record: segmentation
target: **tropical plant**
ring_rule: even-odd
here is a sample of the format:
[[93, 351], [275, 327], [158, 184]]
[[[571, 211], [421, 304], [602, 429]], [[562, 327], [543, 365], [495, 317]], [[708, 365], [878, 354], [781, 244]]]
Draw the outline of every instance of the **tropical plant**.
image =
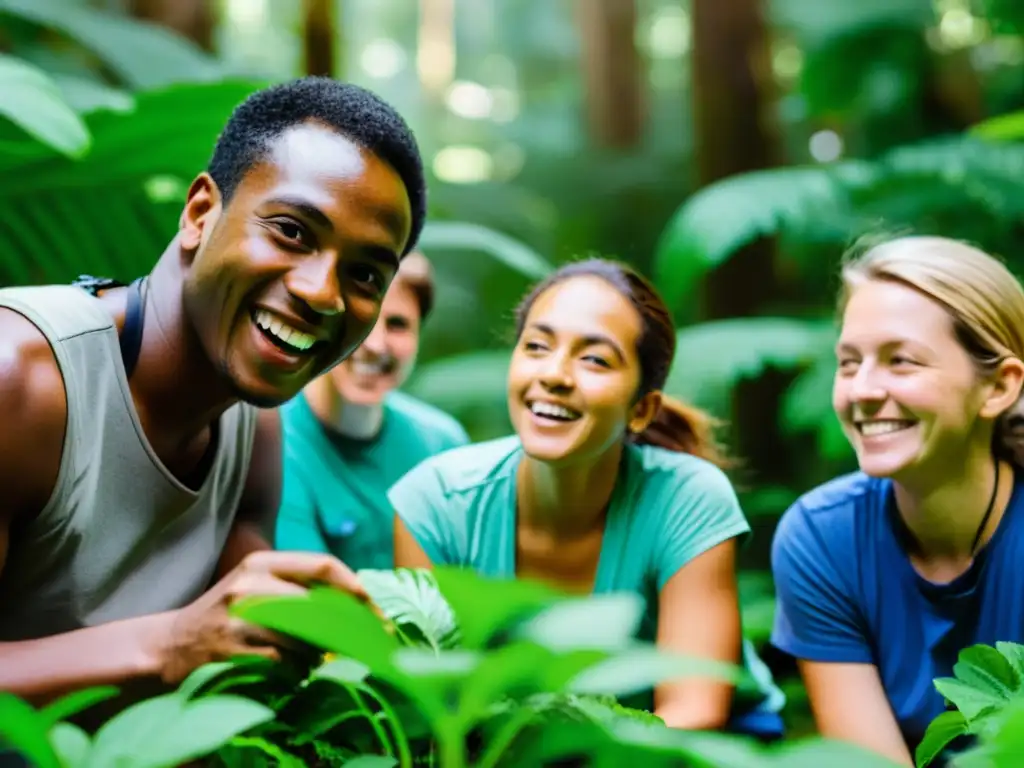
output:
[[889, 764], [856, 748], [815, 739], [769, 747], [732, 735], [675, 731], [651, 714], [623, 706], [618, 700], [666, 680], [697, 674], [738, 681], [735, 667], [669, 655], [633, 639], [644, 605], [631, 593], [572, 598], [530, 581], [491, 581], [462, 570], [441, 568], [434, 571], [366, 571], [359, 573], [373, 599], [373, 608], [330, 588], [315, 588], [304, 596], [253, 598], [233, 607], [238, 617], [289, 636], [306, 646], [280, 665], [256, 658], [209, 664], [195, 671], [176, 691], [137, 703], [109, 720], [92, 738], [66, 720], [117, 692], [108, 687], [78, 692], [38, 712], [10, 694], [0, 698], [0, 735], [42, 768], [112, 768], [118, 765], [164, 768], [202, 756], [225, 768], [265, 766], [437, 766], [441, 768], [564, 765], [614, 766], [639, 759], [646, 766], [695, 765], [743, 767], [845, 765], [867, 768]]
[[[952, 758], [955, 768], [1000, 768], [1018, 764], [1023, 746], [1020, 727], [1024, 722], [1024, 645], [998, 641], [994, 647], [980, 644], [971, 646], [961, 651], [953, 668], [953, 677], [938, 678], [934, 682], [935, 687], [955, 709], [942, 713], [929, 726], [916, 752], [915, 758], [919, 768], [929, 765], [953, 744], [959, 747], [961, 753]], [[972, 748], [963, 750], [968, 740], [979, 742]]]

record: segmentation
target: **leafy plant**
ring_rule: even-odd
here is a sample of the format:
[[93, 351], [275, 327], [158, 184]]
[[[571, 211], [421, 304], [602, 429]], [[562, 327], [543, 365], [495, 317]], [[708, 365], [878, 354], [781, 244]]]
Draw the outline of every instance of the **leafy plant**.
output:
[[668, 680], [695, 674], [737, 680], [735, 667], [674, 656], [632, 639], [644, 606], [634, 594], [613, 594], [574, 598], [530, 582], [489, 580], [456, 568], [433, 571], [361, 572], [376, 605], [371, 607], [329, 588], [315, 588], [304, 596], [253, 598], [233, 607], [238, 617], [287, 635], [312, 647], [309, 664], [304, 653], [277, 665], [261, 659], [242, 659], [200, 667], [176, 691], [135, 704], [104, 724], [93, 739], [63, 719], [117, 692], [109, 688], [79, 692], [38, 712], [11, 695], [0, 696], [0, 735], [43, 768], [110, 768], [123, 764], [162, 768], [204, 756], [225, 768], [268, 766], [436, 766], [448, 768], [570, 764], [614, 767], [633, 760], [655, 768], [680, 764], [725, 766], [817, 766], [826, 753], [834, 765], [856, 758], [858, 766], [885, 765], [856, 749], [815, 740], [769, 748], [735, 736], [674, 731], [652, 714], [623, 706], [618, 699]]
[[[822, 249], [834, 253], [853, 237], [882, 228], [896, 230], [911, 228], [975, 240], [984, 232], [984, 246], [1011, 258], [1024, 214], [1020, 180], [1024, 171], [1024, 145], [987, 142], [972, 136], [956, 136], [893, 149], [874, 161], [850, 160], [828, 165], [774, 169], [730, 177], [698, 191], [681, 206], [665, 229], [655, 255], [654, 277], [665, 297], [683, 320], [693, 320], [692, 302], [688, 300], [699, 288], [700, 280], [744, 246], [763, 236], [780, 236], [793, 271], [819, 275], [822, 289], [834, 276], [835, 258], [821, 267]], [[830, 289], [820, 294], [831, 304]]]
[[[1024, 706], [1024, 645], [999, 641], [996, 646], [974, 645], [961, 651], [953, 668], [954, 676], [935, 679], [935, 687], [955, 709], [942, 713], [929, 726], [915, 754], [917, 765], [921, 768], [930, 764], [954, 741], [964, 736], [980, 737], [983, 747], [970, 753], [963, 765], [976, 765], [1004, 739], [1012, 721], [1020, 723]], [[1011, 763], [998, 761], [983, 764], [999, 767]]]

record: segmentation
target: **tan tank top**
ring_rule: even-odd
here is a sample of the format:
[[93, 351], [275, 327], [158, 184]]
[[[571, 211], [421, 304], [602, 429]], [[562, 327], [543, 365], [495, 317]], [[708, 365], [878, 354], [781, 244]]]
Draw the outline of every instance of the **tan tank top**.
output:
[[202, 488], [195, 492], [182, 484], [162, 465], [143, 432], [127, 383], [115, 325], [101, 301], [72, 285], [0, 289], [0, 305], [23, 314], [44, 333], [54, 351], [66, 387], [68, 419], [59, 474], [50, 500], [37, 518], [13, 525], [5, 568], [0, 575], [0, 640], [32, 639], [117, 620], [178, 608], [188, 604], [208, 588], [238, 505], [248, 471], [256, 421], [256, 409], [243, 403], [231, 407], [220, 419], [215, 458]]

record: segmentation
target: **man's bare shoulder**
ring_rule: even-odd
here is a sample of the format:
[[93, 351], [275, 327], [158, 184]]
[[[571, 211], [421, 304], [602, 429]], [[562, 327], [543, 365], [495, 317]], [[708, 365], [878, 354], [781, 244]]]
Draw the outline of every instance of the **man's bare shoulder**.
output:
[[4, 487], [7, 507], [16, 514], [39, 512], [51, 494], [59, 471], [67, 417], [66, 395], [63, 379], [54, 353], [42, 332], [24, 316], [10, 309], [0, 308], [0, 424], [0, 486]]

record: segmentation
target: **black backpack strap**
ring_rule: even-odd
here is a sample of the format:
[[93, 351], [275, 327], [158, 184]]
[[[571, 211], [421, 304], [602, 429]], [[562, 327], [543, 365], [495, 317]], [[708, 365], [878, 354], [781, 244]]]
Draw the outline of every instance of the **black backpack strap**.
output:
[[[126, 313], [124, 326], [119, 336], [119, 345], [126, 376], [130, 378], [137, 363], [142, 341], [144, 321], [144, 309], [143, 302], [145, 278], [137, 278], [128, 286]], [[88, 275], [81, 275], [72, 284], [85, 290], [94, 296], [98, 296], [99, 291], [117, 287], [124, 287], [125, 283], [109, 278], [99, 278]]]

